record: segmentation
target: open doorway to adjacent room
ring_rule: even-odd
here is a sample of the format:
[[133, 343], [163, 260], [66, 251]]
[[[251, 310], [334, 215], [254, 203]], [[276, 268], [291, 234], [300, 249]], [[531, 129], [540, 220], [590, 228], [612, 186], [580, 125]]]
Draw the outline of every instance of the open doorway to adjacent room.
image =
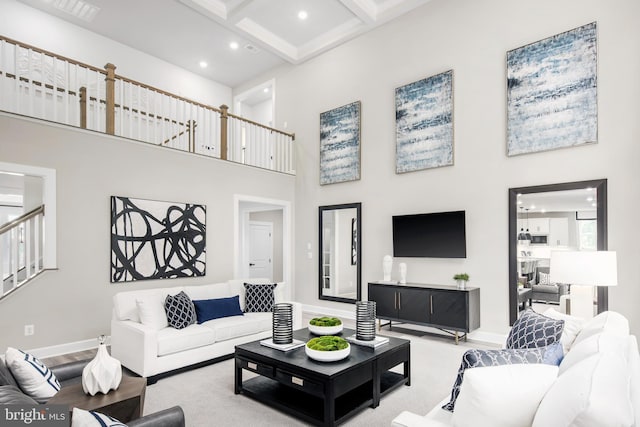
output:
[[271, 79], [241, 93], [234, 97], [233, 113], [241, 116], [252, 121], [266, 125], [270, 127], [274, 127], [275, 119], [275, 80]]
[[[235, 258], [234, 277], [239, 278], [267, 278], [275, 282], [291, 283], [291, 251], [292, 243], [290, 202], [243, 195], [235, 195]], [[292, 286], [286, 286], [290, 293]]]

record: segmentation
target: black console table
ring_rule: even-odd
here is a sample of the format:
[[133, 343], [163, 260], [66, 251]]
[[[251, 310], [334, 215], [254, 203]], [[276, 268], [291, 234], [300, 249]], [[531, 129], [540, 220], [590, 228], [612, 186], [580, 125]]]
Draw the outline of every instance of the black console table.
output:
[[[476, 287], [468, 287], [464, 289], [459, 289], [455, 286], [416, 284], [418, 283], [396, 284], [377, 282], [369, 282], [368, 287], [368, 300], [376, 302], [376, 312], [379, 322], [379, 328], [388, 324], [382, 325], [381, 319], [388, 320], [390, 330], [393, 321], [423, 325], [433, 327], [454, 335], [456, 343], [462, 336], [466, 341], [467, 334], [480, 326], [480, 289]], [[459, 332], [464, 333], [461, 337]]]

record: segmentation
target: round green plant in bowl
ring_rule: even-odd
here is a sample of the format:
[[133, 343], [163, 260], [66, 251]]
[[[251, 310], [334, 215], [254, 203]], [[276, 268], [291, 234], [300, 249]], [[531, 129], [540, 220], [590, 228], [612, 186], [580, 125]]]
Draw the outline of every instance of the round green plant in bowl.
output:
[[337, 318], [333, 317], [318, 317], [310, 320], [309, 323], [308, 328], [310, 332], [316, 335], [334, 335], [340, 333], [343, 329], [343, 325], [341, 320]]
[[336, 336], [321, 336], [309, 340], [305, 346], [305, 351], [307, 356], [317, 361], [326, 362], [336, 361], [346, 358], [350, 353], [350, 344], [343, 338]]

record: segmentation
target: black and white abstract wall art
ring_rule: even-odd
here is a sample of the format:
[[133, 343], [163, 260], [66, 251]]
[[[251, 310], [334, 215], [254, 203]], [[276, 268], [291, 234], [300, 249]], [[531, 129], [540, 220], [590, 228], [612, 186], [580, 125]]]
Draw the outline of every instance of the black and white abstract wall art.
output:
[[396, 119], [396, 173], [402, 173], [445, 166], [453, 165], [453, 69], [445, 72], [396, 88], [395, 95]]
[[202, 205], [167, 202], [111, 196], [111, 283], [141, 280], [204, 276], [206, 264], [206, 206]]
[[583, 26], [507, 52], [507, 129], [508, 137], [507, 152], [509, 156], [543, 151], [597, 142], [597, 26], [594, 22]]
[[360, 151], [361, 147], [360, 138], [360, 121], [361, 103], [358, 101], [320, 114], [320, 185], [360, 180]]

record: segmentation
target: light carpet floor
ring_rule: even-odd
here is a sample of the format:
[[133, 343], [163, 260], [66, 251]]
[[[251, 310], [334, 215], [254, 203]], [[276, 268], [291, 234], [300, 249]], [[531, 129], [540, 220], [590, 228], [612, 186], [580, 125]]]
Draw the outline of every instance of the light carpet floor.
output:
[[[144, 413], [147, 414], [179, 404], [184, 409], [187, 427], [230, 426], [303, 426], [307, 424], [242, 395], [234, 395], [234, 363], [232, 359], [222, 362], [169, 377], [161, 380], [147, 388], [145, 402]], [[342, 425], [349, 427], [366, 427], [389, 426], [392, 420], [404, 409], [423, 415], [449, 394], [459, 366], [462, 354], [469, 348], [491, 348], [478, 343], [462, 342], [456, 346], [451, 338], [441, 338], [430, 335], [419, 336], [414, 333], [405, 333], [400, 328], [393, 331], [384, 330], [380, 335], [395, 336], [411, 340], [411, 386], [398, 388], [382, 398], [379, 407], [366, 409], [356, 415]], [[243, 379], [250, 378], [249, 373], [244, 370]], [[401, 373], [401, 365], [393, 369]]]

